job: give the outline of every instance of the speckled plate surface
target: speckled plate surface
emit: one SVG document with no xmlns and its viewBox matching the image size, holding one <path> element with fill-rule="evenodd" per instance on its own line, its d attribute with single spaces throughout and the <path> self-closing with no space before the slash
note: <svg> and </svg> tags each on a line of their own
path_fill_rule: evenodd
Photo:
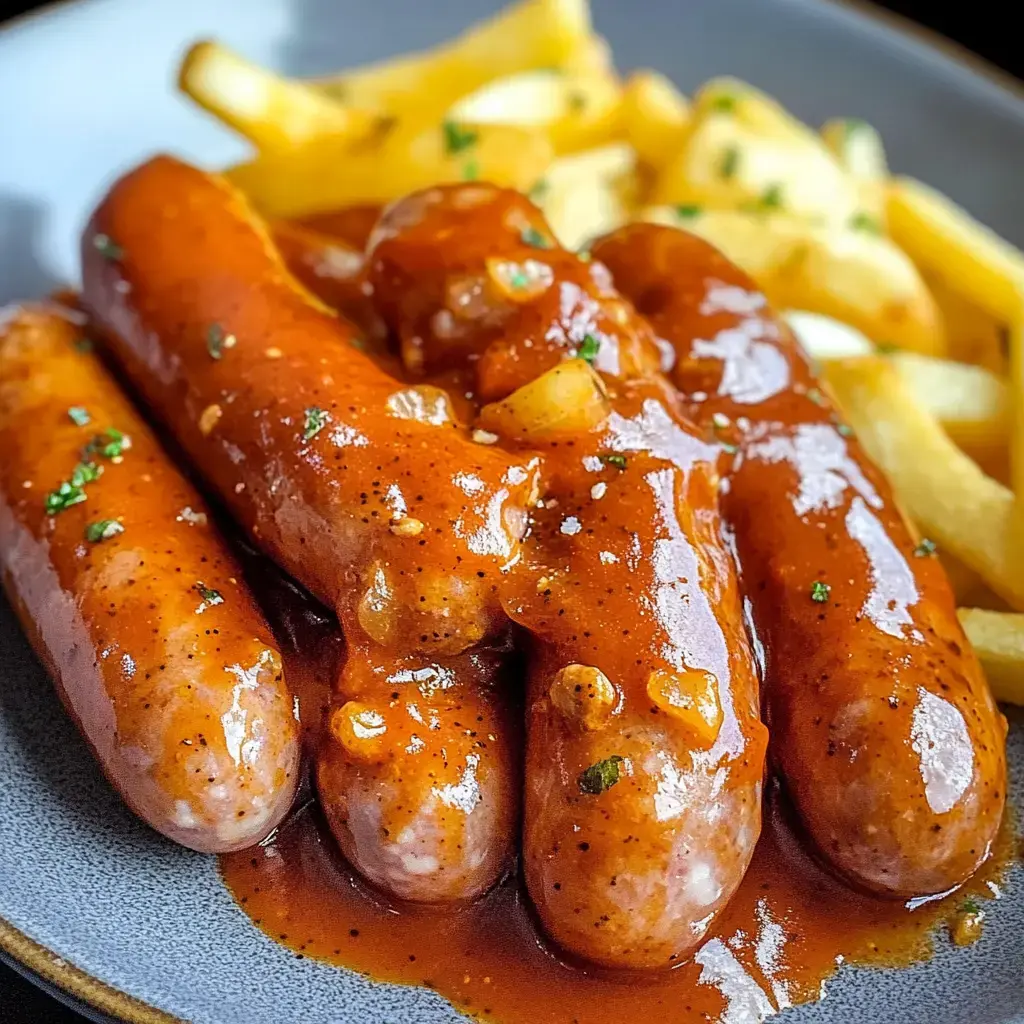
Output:
<svg viewBox="0 0 1024 1024">
<path fill-rule="evenodd" d="M 0 951 L 104 1013 L 132 1021 L 188 1020 L 201 1024 L 439 1024 L 462 1019 L 434 993 L 385 985 L 295 956 L 266 939 L 236 907 L 219 881 L 214 860 L 176 848 L 134 820 L 110 790 L 60 706 L 6 606 L 0 601 Z M 0 302 L 35 295 L 75 278 L 74 242 L 86 211 L 116 174 L 158 149 L 214 166 L 241 156 L 241 145 L 173 93 L 173 74 L 181 49 L 197 35 L 217 35 L 257 60 L 294 72 L 313 74 L 437 41 L 497 6 L 483 0 L 87 0 L 63 4 L 0 33 Z M 1024 99 L 987 77 L 850 8 L 799 0 L 593 0 L 598 27 L 611 38 L 621 68 L 652 64 L 689 89 L 711 74 L 734 73 L 765 88 L 814 124 L 837 114 L 865 117 L 883 131 L 894 168 L 922 177 L 944 189 L 1018 244 L 1024 243 L 1024 203 L 1020 203 L 1020 175 L 1024 165 Z M 955 949 L 944 942 L 933 961 L 902 971 L 844 969 L 827 987 L 827 999 L 782 1015 L 796 1024 L 969 1024 L 1024 1023 L 1024 872 L 1018 869 L 990 913 L 984 938 L 970 949 Z M 1018 715 L 1010 736 L 1015 802 L 1024 807 L 1024 720 Z"/>
</svg>

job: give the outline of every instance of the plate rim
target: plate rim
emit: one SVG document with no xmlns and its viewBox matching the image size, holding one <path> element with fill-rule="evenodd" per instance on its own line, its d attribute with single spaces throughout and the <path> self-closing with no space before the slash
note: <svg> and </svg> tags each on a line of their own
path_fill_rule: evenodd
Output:
<svg viewBox="0 0 1024 1024">
<path fill-rule="evenodd" d="M 84 1009 L 98 1012 L 125 1024 L 188 1024 L 182 1020 L 97 978 L 59 954 L 26 935 L 0 915 L 0 962 L 7 961 L 27 979 L 45 991 L 52 987 L 65 996 L 82 1004 Z M 1004 96 L 1020 105 L 1020 112 L 1024 116 L 1024 82 L 963 45 L 935 30 L 917 23 L 908 17 L 885 9 L 866 0 L 825 0 L 825 6 L 892 36 L 918 50 L 928 52 L 945 64 L 957 65 L 999 90 Z M 88 6 L 91 0 L 48 0 L 41 7 L 14 17 L 0 25 L 0 41 L 19 30 L 37 28 L 39 23 L 56 19 L 74 8 Z"/>
</svg>

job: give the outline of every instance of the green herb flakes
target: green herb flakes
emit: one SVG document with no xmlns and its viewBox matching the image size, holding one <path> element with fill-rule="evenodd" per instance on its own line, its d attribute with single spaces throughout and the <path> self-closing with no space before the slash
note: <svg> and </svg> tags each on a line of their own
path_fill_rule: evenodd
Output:
<svg viewBox="0 0 1024 1024">
<path fill-rule="evenodd" d="M 581 793 L 589 795 L 600 795 L 616 784 L 620 779 L 620 765 L 624 763 L 624 758 L 619 755 L 613 755 L 595 763 L 580 773 L 577 780 L 578 786 Z"/>
</svg>

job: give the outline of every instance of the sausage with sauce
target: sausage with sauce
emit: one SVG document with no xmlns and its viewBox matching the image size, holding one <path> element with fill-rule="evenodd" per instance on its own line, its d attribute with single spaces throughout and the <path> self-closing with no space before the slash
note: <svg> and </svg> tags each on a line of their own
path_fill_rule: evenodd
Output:
<svg viewBox="0 0 1024 1024">
<path fill-rule="evenodd" d="M 150 431 L 93 355 L 81 350 L 84 318 L 76 311 L 52 304 L 15 308 L 0 315 L 0 547 L 5 588 L 30 639 L 109 779 L 133 810 L 156 830 L 188 847 L 209 853 L 242 849 L 264 838 L 289 809 L 298 778 L 298 729 L 279 654 L 263 619 L 242 581 L 240 568 L 209 520 L 202 500 L 164 453 Z"/>
<path fill-rule="evenodd" d="M 722 507 L 733 529 L 767 665 L 766 698 L 772 750 L 803 823 L 827 860 L 846 878 L 879 894 L 903 898 L 946 891 L 968 878 L 987 857 L 998 830 L 1006 798 L 1005 719 L 998 713 L 978 663 L 957 620 L 952 593 L 940 563 L 918 546 L 885 481 L 844 426 L 788 330 L 772 315 L 754 284 L 706 242 L 673 228 L 637 224 L 614 233 L 593 248 L 594 256 L 607 264 L 618 286 L 676 351 L 675 381 L 688 400 L 690 415 L 736 453 Z"/>
<path fill-rule="evenodd" d="M 610 966 L 648 968 L 672 963 L 695 946 L 743 878 L 759 833 L 765 730 L 758 717 L 757 677 L 745 632 L 734 566 L 721 536 L 717 507 L 717 447 L 696 436 L 676 413 L 674 398 L 657 369 L 660 355 L 649 330 L 607 284 L 607 274 L 557 246 L 541 215 L 518 193 L 475 185 L 428 190 L 391 207 L 371 237 L 369 260 L 375 299 L 414 368 L 440 368 L 460 359 L 476 365 L 478 394 L 498 398 L 549 374 L 580 371 L 582 354 L 604 373 L 605 414 L 590 432 L 577 424 L 531 440 L 544 453 L 544 483 L 522 556 L 502 586 L 504 608 L 535 639 L 528 693 L 524 857 L 529 892 L 548 933 L 570 953 Z"/>
</svg>

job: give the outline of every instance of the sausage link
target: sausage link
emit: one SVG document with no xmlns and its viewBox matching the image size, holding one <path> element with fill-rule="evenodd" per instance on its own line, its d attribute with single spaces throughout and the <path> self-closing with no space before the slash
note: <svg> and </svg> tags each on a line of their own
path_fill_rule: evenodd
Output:
<svg viewBox="0 0 1024 1024">
<path fill-rule="evenodd" d="M 753 283 L 708 244 L 676 229 L 639 225 L 620 230 L 594 247 L 594 255 L 608 265 L 617 284 L 677 352 L 676 383 L 690 401 L 691 415 L 736 452 L 722 509 L 731 523 L 767 664 L 766 697 L 773 754 L 810 836 L 837 871 L 855 883 L 881 894 L 901 898 L 946 891 L 964 881 L 985 859 L 997 834 L 1005 801 L 1005 724 L 956 616 L 952 593 L 939 561 L 917 546 L 886 482 L 845 427 L 787 328 L 774 318 Z"/>
<path fill-rule="evenodd" d="M 124 368 L 197 465 L 266 552 L 336 609 L 350 649 L 373 647 L 375 663 L 429 651 L 428 661 L 453 657 L 504 624 L 496 587 L 503 565 L 515 558 L 526 522 L 524 506 L 534 486 L 536 465 L 474 442 L 453 417 L 447 395 L 437 388 L 404 386 L 356 347 L 351 327 L 319 307 L 292 279 L 240 198 L 222 182 L 168 158 L 157 158 L 120 181 L 97 211 L 83 241 L 85 293 Z M 493 815 L 434 816 L 455 847 L 436 873 L 422 878 L 415 897 L 442 899 L 470 894 L 494 879 L 512 841 L 502 825 L 514 817 L 515 799 L 498 786 L 493 801 L 505 800 Z M 328 807 L 359 804 L 370 774 L 324 770 L 320 772 L 320 789 Z M 387 837 L 379 836 L 376 854 L 349 843 L 342 815 L 332 815 L 341 843 L 382 886 L 393 880 L 399 896 L 409 894 L 403 878 L 374 868 L 389 857 Z M 425 757 L 405 760 L 404 792 L 424 803 L 433 786 L 432 761 Z M 488 750 L 480 775 L 504 773 L 509 736 L 502 731 Z M 454 727 L 445 726 L 432 741 L 463 742 Z M 324 737 L 324 760 L 336 761 L 335 739 Z M 486 846 L 488 853 L 481 863 L 466 864 Z"/>
<path fill-rule="evenodd" d="M 482 894 L 507 869 L 516 830 L 518 758 L 507 738 L 514 733 L 500 689 L 500 653 L 480 651 L 435 661 L 418 657 L 389 657 L 374 649 L 353 650 L 329 722 L 330 739 L 323 745 L 318 763 L 318 782 L 325 813 L 345 855 L 370 882 L 397 898 L 422 902 L 466 900 Z"/>
<path fill-rule="evenodd" d="M 240 568 L 211 525 L 201 499 L 159 447 L 153 435 L 97 361 L 83 349 L 83 316 L 57 305 L 35 305 L 0 313 L 0 548 L 4 586 L 29 637 L 108 778 L 139 817 L 166 836 L 198 851 L 221 852 L 244 848 L 262 839 L 288 811 L 298 777 L 298 729 L 278 653 L 265 623 L 242 581 Z"/>
<path fill-rule="evenodd" d="M 321 599 L 336 608 L 347 634 L 360 630 L 384 646 L 454 654 L 483 638 L 497 622 L 494 579 L 515 555 L 525 523 L 523 508 L 532 489 L 535 467 L 473 442 L 442 401 L 427 408 L 352 344 L 358 340 L 351 326 L 322 308 L 291 278 L 242 199 L 226 183 L 168 157 L 158 157 L 119 180 L 97 210 L 82 239 L 84 296 L 126 373 L 258 544 Z"/>
<path fill-rule="evenodd" d="M 534 379 L 591 339 L 589 355 L 603 371 L 612 415 L 598 430 L 563 437 L 543 450 L 544 481 L 522 557 L 502 586 L 504 608 L 535 639 L 528 691 L 524 861 L 526 884 L 546 930 L 565 950 L 612 967 L 656 967 L 671 963 L 695 946 L 743 878 L 758 836 L 766 732 L 758 717 L 757 677 L 744 626 L 734 567 L 720 534 L 717 507 L 717 447 L 695 436 L 676 413 L 673 396 L 656 369 L 659 354 L 648 329 L 606 283 L 607 274 L 557 247 L 540 215 L 521 195 L 482 186 L 430 190 L 393 206 L 371 240 L 371 277 L 382 312 L 399 338 L 415 338 L 424 366 L 477 358 L 479 392 L 487 394 L 493 355 L 513 368 L 496 394 Z M 488 278 L 495 265 L 527 266 L 536 282 L 511 295 Z M 451 283 L 476 280 L 472 311 L 455 331 L 435 329 L 460 314 Z"/>
</svg>

